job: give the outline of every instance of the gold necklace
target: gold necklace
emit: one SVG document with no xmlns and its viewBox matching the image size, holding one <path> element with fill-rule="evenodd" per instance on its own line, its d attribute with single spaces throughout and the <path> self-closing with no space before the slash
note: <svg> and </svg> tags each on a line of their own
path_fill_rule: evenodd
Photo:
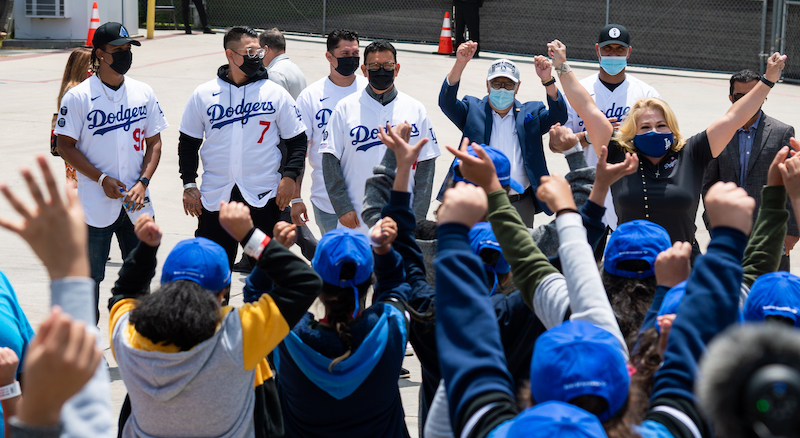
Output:
<svg viewBox="0 0 800 438">
<path fill-rule="evenodd" d="M 123 92 L 119 100 L 115 101 L 113 97 L 109 96 L 106 90 L 107 86 L 101 79 L 101 86 L 105 95 L 110 102 L 114 103 L 118 103 L 123 99 L 125 94 L 125 90 L 123 88 Z M 124 82 L 123 82 L 120 86 L 124 85 Z"/>
</svg>

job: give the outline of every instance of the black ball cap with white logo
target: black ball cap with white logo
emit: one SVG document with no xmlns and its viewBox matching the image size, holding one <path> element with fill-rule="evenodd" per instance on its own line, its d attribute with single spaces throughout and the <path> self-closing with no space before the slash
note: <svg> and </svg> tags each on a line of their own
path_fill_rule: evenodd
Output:
<svg viewBox="0 0 800 438">
<path fill-rule="evenodd" d="M 121 46 L 130 43 L 137 46 L 141 46 L 140 42 L 131 38 L 126 28 L 122 24 L 115 22 L 108 22 L 98 27 L 92 39 L 92 43 L 93 47 L 99 47 L 106 44 L 114 46 Z"/>
<path fill-rule="evenodd" d="M 608 24 L 601 31 L 598 40 L 599 47 L 603 47 L 612 44 L 618 44 L 628 48 L 630 44 L 630 37 L 628 31 L 624 26 L 617 24 Z"/>
</svg>

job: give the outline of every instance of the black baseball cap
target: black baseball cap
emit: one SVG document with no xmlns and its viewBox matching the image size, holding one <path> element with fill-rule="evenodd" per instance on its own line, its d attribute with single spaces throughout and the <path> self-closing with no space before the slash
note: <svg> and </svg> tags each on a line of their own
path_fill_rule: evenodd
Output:
<svg viewBox="0 0 800 438">
<path fill-rule="evenodd" d="M 137 46 L 141 46 L 140 42 L 131 38 L 127 30 L 121 23 L 113 22 L 109 22 L 102 25 L 96 30 L 92 40 L 92 47 L 98 47 L 107 44 L 114 46 L 121 46 L 125 44 L 130 43 Z"/>
<path fill-rule="evenodd" d="M 603 47 L 612 44 L 618 44 L 628 48 L 630 44 L 630 38 L 628 30 L 624 26 L 617 24 L 607 24 L 601 31 L 598 40 L 599 47 Z"/>
</svg>

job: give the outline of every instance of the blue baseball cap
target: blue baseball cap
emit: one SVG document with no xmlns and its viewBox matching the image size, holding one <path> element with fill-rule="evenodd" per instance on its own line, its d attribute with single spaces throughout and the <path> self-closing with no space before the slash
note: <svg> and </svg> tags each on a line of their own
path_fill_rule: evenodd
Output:
<svg viewBox="0 0 800 438">
<path fill-rule="evenodd" d="M 600 421 L 605 421 L 614 416 L 622 407 L 627 400 L 630 381 L 621 342 L 609 332 L 591 323 L 581 320 L 570 320 L 545 332 L 536 341 L 530 369 L 530 381 L 532 396 L 536 402 L 557 401 L 568 402 L 579 396 L 590 395 L 602 397 L 608 403 L 608 409 L 597 416 Z"/>
<path fill-rule="evenodd" d="M 510 266 L 503 256 L 502 250 L 494 234 L 490 223 L 486 222 L 478 222 L 469 230 L 470 247 L 476 255 L 480 255 L 481 251 L 485 249 L 490 249 L 499 252 L 499 257 L 497 261 L 494 265 L 485 264 L 488 270 L 494 274 L 494 280 L 492 289 L 490 295 L 496 292 L 499 281 L 497 274 L 507 274 L 510 270 Z"/>
<path fill-rule="evenodd" d="M 518 193 L 522 194 L 526 189 L 510 176 L 511 168 L 510 161 L 504 153 L 498 149 L 485 144 L 479 145 L 484 149 L 494 164 L 499 181 L 502 186 L 509 186 Z M 456 171 L 457 167 L 461 164 L 461 160 L 456 158 L 453 163 L 451 171 L 455 182 L 464 181 L 469 182 Z M 467 152 L 473 156 L 478 157 L 478 154 L 473 149 L 472 145 L 468 145 Z"/>
<path fill-rule="evenodd" d="M 190 280 L 215 293 L 219 292 L 231 283 L 231 272 L 226 251 L 218 244 L 206 238 L 196 236 L 196 238 L 184 240 L 178 243 L 169 254 L 163 265 L 161 281 L 162 284 L 179 280 Z"/>
<path fill-rule="evenodd" d="M 607 436 L 602 425 L 597 417 L 578 407 L 567 403 L 556 401 L 549 401 L 537 405 L 525 410 L 514 418 L 506 434 L 506 438 L 525 438 L 533 436 L 544 437 L 577 438 L 603 438 Z"/>
<path fill-rule="evenodd" d="M 787 318 L 794 321 L 794 327 L 800 327 L 800 277 L 786 272 L 780 271 L 762 275 L 753 283 L 750 293 L 744 305 L 744 318 L 748 321 L 764 321 L 767 316 L 778 316 Z"/>
<path fill-rule="evenodd" d="M 359 311 L 359 296 L 357 286 L 370 278 L 373 271 L 373 258 L 371 248 L 366 236 L 360 232 L 347 228 L 343 228 L 330 231 L 324 235 L 318 244 L 312 262 L 312 266 L 325 283 L 342 287 L 352 286 L 355 296 L 355 309 L 353 315 L 354 319 Z M 344 263 L 352 263 L 356 266 L 353 278 L 343 279 L 341 275 L 341 269 Z"/>
<path fill-rule="evenodd" d="M 662 226 L 646 220 L 634 220 L 619 225 L 609 238 L 604 254 L 604 268 L 607 273 L 628 278 L 647 278 L 655 275 L 654 264 L 659 253 L 668 249 L 672 246 L 669 234 Z M 619 268 L 617 264 L 629 260 L 642 260 L 648 263 L 649 267 L 642 271 L 632 271 Z"/>
</svg>

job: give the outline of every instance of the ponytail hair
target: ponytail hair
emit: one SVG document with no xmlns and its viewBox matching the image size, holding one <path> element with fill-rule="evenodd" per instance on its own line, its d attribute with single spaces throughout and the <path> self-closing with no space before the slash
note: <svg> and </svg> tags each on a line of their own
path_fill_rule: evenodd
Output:
<svg viewBox="0 0 800 438">
<path fill-rule="evenodd" d="M 329 365 L 328 370 L 332 373 L 335 366 L 352 355 L 353 347 L 351 328 L 354 322 L 353 314 L 356 306 L 355 299 L 355 294 L 352 287 L 340 287 L 323 281 L 323 289 L 319 296 L 327 310 L 327 319 L 331 327 L 335 329 L 342 343 L 346 350 L 344 354 L 333 359 Z M 359 306 L 362 310 L 365 306 L 366 296 L 373 280 L 371 279 L 356 286 L 358 290 L 359 300 Z"/>
</svg>

